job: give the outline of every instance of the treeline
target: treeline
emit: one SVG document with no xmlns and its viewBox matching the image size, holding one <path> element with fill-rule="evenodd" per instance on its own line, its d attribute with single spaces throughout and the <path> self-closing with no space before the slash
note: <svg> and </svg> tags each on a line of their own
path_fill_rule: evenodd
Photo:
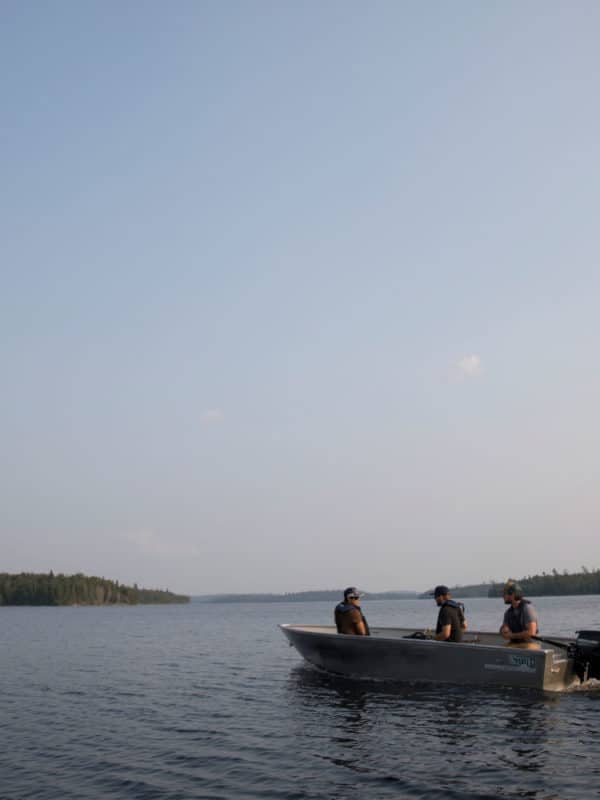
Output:
<svg viewBox="0 0 600 800">
<path fill-rule="evenodd" d="M 187 603 L 191 599 L 187 596 L 175 594 L 167 590 L 146 589 L 140 588 L 136 584 L 129 586 L 103 578 L 92 576 L 86 576 L 81 573 L 72 575 L 54 574 L 51 570 L 48 574 L 24 573 L 16 574 L 0 573 L 0 605 L 62 606 L 67 605 L 91 605 L 177 603 Z"/>
<path fill-rule="evenodd" d="M 451 587 L 451 592 L 453 597 L 464 599 L 464 598 L 485 597 L 492 596 L 491 588 L 494 584 L 489 583 L 476 584 L 472 585 Z"/>
<path fill-rule="evenodd" d="M 521 586 L 526 596 L 578 595 L 600 594 L 600 569 L 589 569 L 582 566 L 582 571 L 570 574 L 566 569 L 561 574 L 554 568 L 550 574 L 544 572 L 540 575 L 529 576 L 521 578 L 517 581 Z M 488 594 L 489 597 L 498 597 L 502 592 L 503 583 L 491 583 Z"/>
<path fill-rule="evenodd" d="M 269 593 L 243 594 L 224 594 L 208 596 L 197 598 L 201 601 L 215 603 L 241 603 L 250 602 L 263 603 L 286 602 L 331 601 L 338 601 L 342 599 L 343 589 L 320 590 L 278 594 Z M 392 599 L 413 598 L 417 596 L 416 592 L 402 591 L 392 591 L 377 593 L 364 593 L 369 600 L 383 599 Z"/>
<path fill-rule="evenodd" d="M 560 573 L 554 568 L 551 573 L 524 577 L 517 581 L 522 587 L 526 596 L 600 594 L 600 569 L 589 569 L 583 566 L 581 572 L 569 574 L 567 570 Z M 221 594 L 194 598 L 200 602 L 219 603 L 272 603 L 281 602 L 338 601 L 342 597 L 343 589 L 309 591 L 279 594 L 271 593 Z M 470 597 L 500 597 L 504 583 L 490 581 L 485 583 L 450 587 L 453 597 L 462 599 Z M 365 599 L 370 600 L 407 599 L 419 597 L 431 598 L 433 590 L 420 594 L 410 591 L 365 592 Z"/>
<path fill-rule="evenodd" d="M 326 601 L 341 597 L 341 591 L 329 590 L 318 590 L 316 591 L 310 591 L 294 593 L 277 594 L 273 593 L 259 593 L 221 594 L 201 597 L 198 599 L 205 602 L 218 603 L 244 603 L 248 602 L 263 603 L 288 602 L 316 601 L 321 600 Z"/>
</svg>

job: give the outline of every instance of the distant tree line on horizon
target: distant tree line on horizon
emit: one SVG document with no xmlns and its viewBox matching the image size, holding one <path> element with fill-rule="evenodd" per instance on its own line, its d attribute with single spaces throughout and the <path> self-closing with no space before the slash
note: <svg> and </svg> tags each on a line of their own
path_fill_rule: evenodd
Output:
<svg viewBox="0 0 600 800">
<path fill-rule="evenodd" d="M 550 574 L 544 572 L 540 575 L 529 576 L 517 580 L 526 596 L 600 594 L 600 569 L 589 569 L 582 566 L 582 572 L 570 574 L 566 569 L 561 574 L 554 568 Z M 195 598 L 200 602 L 219 603 L 242 603 L 249 602 L 264 603 L 287 602 L 334 601 L 342 599 L 343 589 L 283 593 L 262 593 L 220 594 Z M 500 597 L 504 583 L 489 581 L 485 583 L 451 587 L 452 595 L 458 598 L 477 597 Z M 365 592 L 366 600 L 425 598 L 432 596 L 432 591 L 421 593 L 400 590 L 383 592 Z"/>
<path fill-rule="evenodd" d="M 516 580 L 522 587 L 525 596 L 549 596 L 572 595 L 600 594 L 600 569 L 591 570 L 583 566 L 581 572 L 569 574 L 565 569 L 561 574 L 554 568 L 550 574 L 544 572 L 540 575 L 528 576 Z M 488 594 L 489 597 L 498 597 L 502 592 L 503 583 L 491 583 Z"/>
<path fill-rule="evenodd" d="M 123 585 L 118 582 L 94 576 L 86 576 L 81 573 L 70 575 L 50 573 L 22 573 L 16 574 L 0 573 L 0 605 L 10 606 L 21 605 L 41 606 L 139 604 L 170 603 L 187 603 L 191 599 L 187 596 L 175 594 L 167 590 L 149 589 L 139 588 L 136 583 L 132 586 Z"/>
<path fill-rule="evenodd" d="M 450 587 L 451 594 L 457 598 L 480 597 L 486 597 L 491 596 L 490 591 L 493 584 L 489 582 L 471 585 Z M 429 596 L 433 597 L 433 591 L 429 591 Z"/>
<path fill-rule="evenodd" d="M 264 593 L 220 594 L 197 598 L 202 602 L 217 603 L 240 602 L 238 603 L 251 602 L 263 603 L 278 602 L 336 601 L 342 599 L 344 589 L 336 589 L 332 590 L 318 590 L 277 594 L 273 593 Z M 364 592 L 369 599 L 397 599 L 418 596 L 415 591 L 391 591 L 378 593 Z"/>
</svg>

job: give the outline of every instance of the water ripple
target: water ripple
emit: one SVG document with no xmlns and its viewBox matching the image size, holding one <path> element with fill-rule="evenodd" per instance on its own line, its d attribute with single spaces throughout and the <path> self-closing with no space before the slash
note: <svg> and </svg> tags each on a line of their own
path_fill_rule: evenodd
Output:
<svg viewBox="0 0 600 800">
<path fill-rule="evenodd" d="M 173 608 L 69 609 L 0 609 L 3 638 L 2 650 L 0 800 L 138 799 L 185 800 L 316 800 L 344 798 L 358 794 L 378 800 L 389 798 L 531 798 L 535 800 L 576 800 L 598 795 L 600 755 L 597 733 L 600 720 L 600 682 L 559 696 L 514 689 L 475 689 L 362 682 L 333 677 L 306 666 L 286 645 L 275 624 L 289 616 L 289 606 L 273 606 L 211 607 L 193 604 Z M 315 623 L 329 621 L 330 607 L 316 603 L 294 610 Z M 432 614 L 429 605 L 410 607 L 411 616 Z M 557 615 L 556 633 L 566 631 L 569 621 Z M 481 619 L 499 609 L 481 604 Z M 386 605 L 377 624 L 386 624 L 391 608 Z"/>
</svg>

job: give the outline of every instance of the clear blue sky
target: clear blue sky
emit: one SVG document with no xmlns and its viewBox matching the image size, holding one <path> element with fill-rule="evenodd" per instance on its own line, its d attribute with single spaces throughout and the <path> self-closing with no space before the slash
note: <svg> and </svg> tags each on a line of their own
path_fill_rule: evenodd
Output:
<svg viewBox="0 0 600 800">
<path fill-rule="evenodd" d="M 4 2 L 0 11 L 1 174 L 0 421 L 0 530 L 3 571 L 76 571 L 195 593 L 226 591 L 294 591 L 356 584 L 370 591 L 417 588 L 600 565 L 600 313 L 599 228 L 600 186 L 600 6 L 597 2 L 460 3 L 356 2 L 88 2 Z"/>
</svg>

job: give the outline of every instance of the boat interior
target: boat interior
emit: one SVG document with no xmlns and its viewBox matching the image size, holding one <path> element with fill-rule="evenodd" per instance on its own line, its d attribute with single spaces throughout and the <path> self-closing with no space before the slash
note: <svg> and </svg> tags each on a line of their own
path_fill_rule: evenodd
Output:
<svg viewBox="0 0 600 800">
<path fill-rule="evenodd" d="M 420 638 L 433 639 L 433 631 L 413 628 L 395 628 L 371 626 L 370 631 L 372 637 L 388 639 Z M 506 640 L 498 633 L 486 631 L 466 631 L 463 637 L 463 644 L 502 647 L 508 646 Z M 568 646 L 574 640 L 557 636 L 553 636 L 548 639 L 541 637 L 535 642 L 520 646 L 529 649 L 536 649 L 551 650 L 555 652 L 557 657 L 564 657 Z M 337 634 L 336 628 L 332 626 L 322 626 L 292 625 L 292 627 L 308 632 Z"/>
</svg>

